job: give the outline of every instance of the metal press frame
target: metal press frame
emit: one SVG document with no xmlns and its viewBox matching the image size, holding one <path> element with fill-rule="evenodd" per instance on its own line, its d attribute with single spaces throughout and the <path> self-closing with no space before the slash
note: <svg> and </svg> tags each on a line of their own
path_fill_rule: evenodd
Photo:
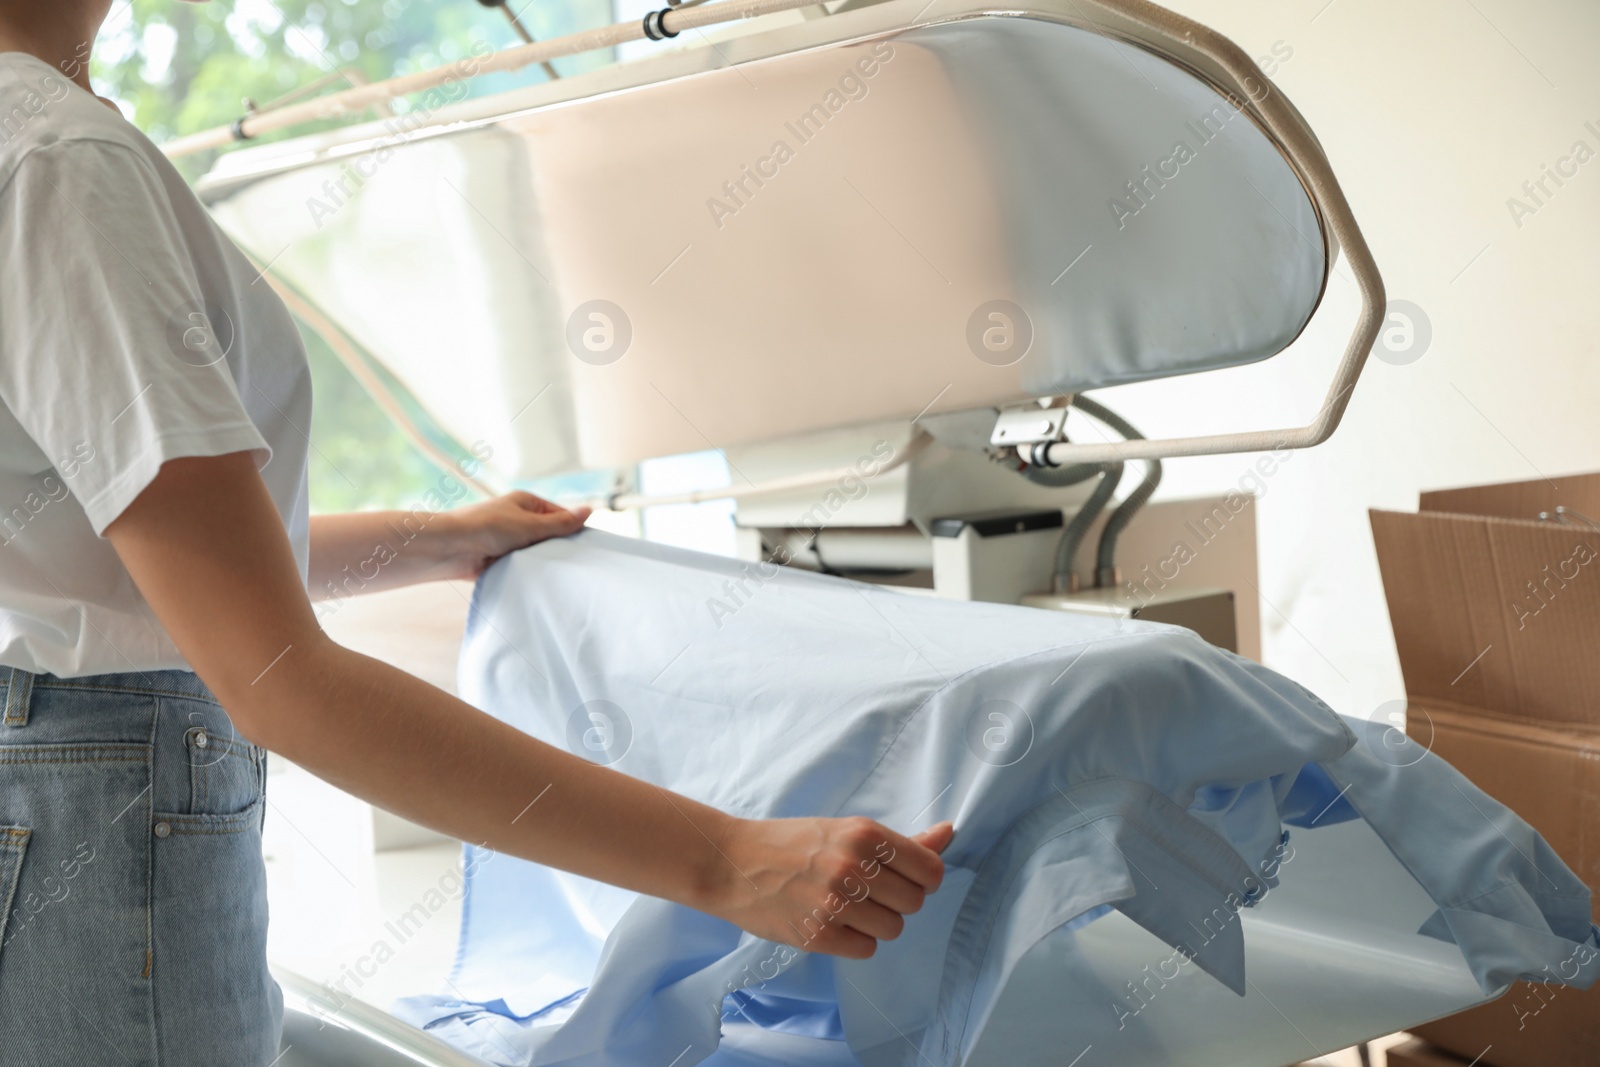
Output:
<svg viewBox="0 0 1600 1067">
<path fill-rule="evenodd" d="M 1329 271 L 1341 248 L 1363 306 L 1316 416 L 1305 425 L 1257 431 L 1095 443 L 1050 439 L 1037 442 L 1036 459 L 1051 466 L 1312 447 L 1327 439 L 1339 425 L 1352 391 L 1384 321 L 1385 293 L 1380 273 L 1323 150 L 1301 115 L 1242 49 L 1211 28 L 1143 0 L 1066 0 L 1005 7 L 982 0 L 932 0 L 904 21 L 902 13 L 922 0 L 886 0 L 850 8 L 830 17 L 719 42 L 716 48 L 699 48 L 607 68 L 585 76 L 463 102 L 440 110 L 430 127 L 411 132 L 410 139 L 452 133 L 560 102 L 620 91 L 776 55 L 889 36 L 923 26 L 982 17 L 1024 17 L 1073 25 L 1157 54 L 1211 85 L 1267 134 L 1298 175 L 1321 222 L 1324 254 Z M 346 90 L 276 110 L 253 112 L 231 125 L 176 140 L 163 147 L 178 156 L 322 118 L 352 117 L 400 96 L 481 74 L 514 69 L 647 36 L 638 24 L 630 22 L 494 52 L 464 76 L 459 63 Z M 669 7 L 656 14 L 656 28 L 677 32 L 817 5 L 804 0 L 724 0 L 692 6 Z M 388 134 L 379 124 L 366 123 L 303 139 L 311 155 L 331 160 L 364 150 Z M 276 162 L 236 170 L 216 182 L 223 186 L 276 170 Z"/>
</svg>

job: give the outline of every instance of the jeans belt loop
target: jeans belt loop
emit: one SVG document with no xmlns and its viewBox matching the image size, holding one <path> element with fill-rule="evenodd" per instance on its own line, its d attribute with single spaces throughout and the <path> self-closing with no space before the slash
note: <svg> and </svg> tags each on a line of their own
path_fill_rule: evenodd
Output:
<svg viewBox="0 0 1600 1067">
<path fill-rule="evenodd" d="M 21 727 L 26 725 L 35 676 L 33 672 L 20 668 L 5 668 L 10 672 L 4 708 L 3 723 L 5 727 Z"/>
</svg>

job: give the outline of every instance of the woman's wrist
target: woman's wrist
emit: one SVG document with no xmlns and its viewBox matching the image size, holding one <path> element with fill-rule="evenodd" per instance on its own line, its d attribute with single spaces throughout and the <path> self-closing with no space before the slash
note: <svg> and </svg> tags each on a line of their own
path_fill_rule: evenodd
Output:
<svg viewBox="0 0 1600 1067">
<path fill-rule="evenodd" d="M 472 573 L 470 561 L 474 555 L 472 526 L 464 520 L 459 509 L 435 513 L 422 529 L 418 539 L 421 566 L 430 574 L 443 578 L 471 577 Z"/>
<path fill-rule="evenodd" d="M 688 858 L 682 873 L 684 881 L 680 903 L 711 914 L 720 914 L 735 894 L 740 876 L 736 862 L 741 830 L 750 822 L 712 808 L 696 805 L 697 810 L 684 813 L 692 839 L 686 839 L 687 848 L 681 854 Z"/>
<path fill-rule="evenodd" d="M 377 511 L 315 516 L 311 519 L 309 588 L 314 600 L 380 590 L 438 579 L 469 575 L 470 532 L 452 511 L 425 515 L 403 511 Z"/>
</svg>

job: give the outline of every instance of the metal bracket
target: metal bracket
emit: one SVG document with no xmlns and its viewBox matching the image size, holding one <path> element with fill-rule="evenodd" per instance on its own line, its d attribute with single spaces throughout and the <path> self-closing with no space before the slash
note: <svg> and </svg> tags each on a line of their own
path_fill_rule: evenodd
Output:
<svg viewBox="0 0 1600 1067">
<path fill-rule="evenodd" d="M 999 447 L 1048 442 L 1065 441 L 1065 422 L 1068 409 L 1065 405 L 1041 408 L 1035 401 L 1004 408 L 999 412 L 990 440 L 992 446 Z"/>
</svg>

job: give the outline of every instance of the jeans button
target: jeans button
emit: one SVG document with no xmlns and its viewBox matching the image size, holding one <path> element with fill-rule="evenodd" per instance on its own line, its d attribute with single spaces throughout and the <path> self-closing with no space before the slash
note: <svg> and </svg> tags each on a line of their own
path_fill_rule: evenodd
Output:
<svg viewBox="0 0 1600 1067">
<path fill-rule="evenodd" d="M 154 833 L 157 838 L 165 838 L 169 836 L 171 832 L 170 826 L 166 821 L 156 822 L 154 829 Z"/>
<path fill-rule="evenodd" d="M 194 738 L 194 745 L 198 748 L 204 749 L 208 746 L 209 740 L 206 732 L 203 728 L 196 731 Z"/>
</svg>

